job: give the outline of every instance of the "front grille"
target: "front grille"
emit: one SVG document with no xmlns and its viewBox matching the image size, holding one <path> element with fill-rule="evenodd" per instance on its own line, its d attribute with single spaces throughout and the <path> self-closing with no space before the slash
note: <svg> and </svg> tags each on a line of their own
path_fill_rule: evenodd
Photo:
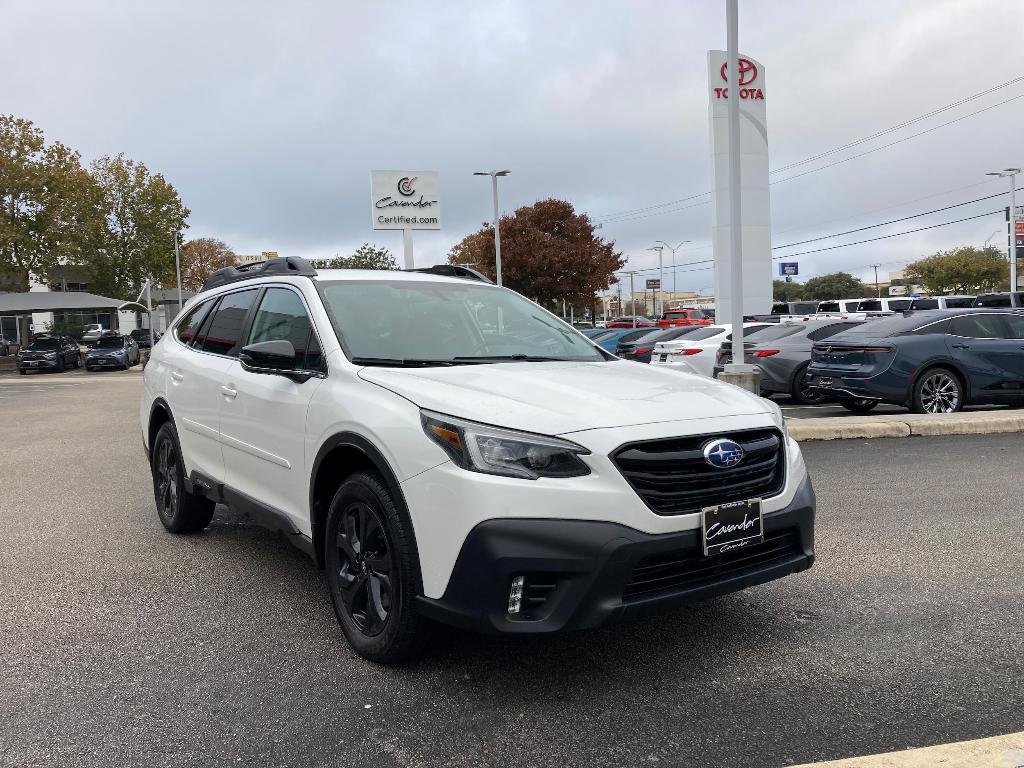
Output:
<svg viewBox="0 0 1024 768">
<path fill-rule="evenodd" d="M 734 501 L 771 496 L 781 492 L 785 477 L 785 461 L 781 435 L 775 428 L 667 439 L 627 444 L 614 453 L 611 458 L 630 484 L 653 511 L 663 515 L 675 515 L 698 511 L 705 507 Z M 744 458 L 736 466 L 722 469 L 713 467 L 705 461 L 703 451 L 705 444 L 720 438 L 732 439 L 744 449 Z"/>
<path fill-rule="evenodd" d="M 766 533 L 764 541 L 722 554 L 704 557 L 700 548 L 653 555 L 643 559 L 636 565 L 623 593 L 625 598 L 642 596 L 668 590 L 678 591 L 698 588 L 724 579 L 742 575 L 790 558 L 803 552 L 798 528 L 791 528 Z"/>
</svg>

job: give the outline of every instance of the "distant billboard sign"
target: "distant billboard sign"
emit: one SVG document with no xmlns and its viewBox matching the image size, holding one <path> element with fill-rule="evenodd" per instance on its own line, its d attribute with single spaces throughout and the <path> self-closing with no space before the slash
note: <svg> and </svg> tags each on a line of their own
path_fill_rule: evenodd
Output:
<svg viewBox="0 0 1024 768">
<path fill-rule="evenodd" d="M 646 290 L 660 290 L 661 286 L 661 282 L 660 279 L 646 279 Z"/>
<path fill-rule="evenodd" d="M 780 276 L 798 276 L 799 273 L 798 268 L 798 263 L 794 262 L 790 263 L 782 262 L 779 266 L 779 272 Z"/>
<path fill-rule="evenodd" d="M 439 184 L 439 173 L 435 171 L 371 171 L 371 207 L 373 228 L 380 230 L 439 230 L 441 226 L 441 208 Z"/>
</svg>

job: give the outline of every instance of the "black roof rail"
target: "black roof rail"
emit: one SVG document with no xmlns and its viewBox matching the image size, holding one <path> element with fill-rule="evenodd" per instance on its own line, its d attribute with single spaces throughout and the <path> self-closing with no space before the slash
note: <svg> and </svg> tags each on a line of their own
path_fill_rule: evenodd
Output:
<svg viewBox="0 0 1024 768">
<path fill-rule="evenodd" d="M 214 272 L 207 278 L 202 287 L 204 291 L 234 282 L 258 277 L 277 276 L 299 276 L 316 277 L 317 273 L 310 262 L 300 257 L 278 257 L 262 261 L 249 263 L 238 266 L 219 269 Z"/>
<path fill-rule="evenodd" d="M 448 264 L 438 264 L 430 267 L 409 269 L 402 271 L 416 272 L 451 277 L 455 277 L 475 280 L 493 285 L 493 281 L 478 271 L 464 265 Z"/>
</svg>

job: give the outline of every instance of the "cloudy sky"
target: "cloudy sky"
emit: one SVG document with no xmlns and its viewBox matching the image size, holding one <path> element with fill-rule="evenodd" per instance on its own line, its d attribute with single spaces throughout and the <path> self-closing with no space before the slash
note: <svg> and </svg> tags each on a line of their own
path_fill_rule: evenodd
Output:
<svg viewBox="0 0 1024 768">
<path fill-rule="evenodd" d="M 593 217 L 639 270 L 654 264 L 653 241 L 693 241 L 677 253 L 680 265 L 710 258 L 710 207 L 696 196 L 710 189 L 705 51 L 725 47 L 724 1 L 669 2 L 288 2 L 36 2 L 0 0 L 0 110 L 33 120 L 47 135 L 79 149 L 86 159 L 122 151 L 172 180 L 191 210 L 189 236 L 218 236 L 242 254 L 274 249 L 286 255 L 322 256 L 346 252 L 367 239 L 401 253 L 401 234 L 370 229 L 369 170 L 376 168 L 437 169 L 442 175 L 444 229 L 415 236 L 419 264 L 442 259 L 450 245 L 490 217 L 489 181 L 471 176 L 474 169 L 509 168 L 501 190 L 504 211 L 547 197 L 563 197 Z M 767 66 L 769 139 L 773 169 L 832 150 L 1024 76 L 1024 2 L 1005 0 L 840 1 L 741 0 L 740 47 Z M 829 235 L 1003 192 L 1007 182 L 986 179 L 984 172 L 1024 163 L 1024 97 L 1023 80 L 868 142 L 772 176 L 773 243 L 777 246 Z M 999 215 L 797 258 L 804 276 L 845 269 L 867 278 L 872 262 L 892 270 L 923 254 L 965 243 L 980 245 L 1002 225 Z M 795 253 L 983 214 L 1006 205 L 997 198 L 775 253 Z M 679 267 L 679 289 L 711 289 L 713 275 L 702 264 Z M 896 145 L 821 170 L 817 168 L 896 141 Z"/>
</svg>

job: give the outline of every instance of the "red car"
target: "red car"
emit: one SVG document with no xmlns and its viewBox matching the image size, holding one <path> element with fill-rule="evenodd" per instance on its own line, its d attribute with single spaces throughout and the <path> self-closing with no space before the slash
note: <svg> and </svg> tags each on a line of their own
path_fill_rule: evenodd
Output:
<svg viewBox="0 0 1024 768">
<path fill-rule="evenodd" d="M 701 326 L 713 324 L 713 319 L 707 314 L 701 310 L 697 309 L 681 309 L 677 310 L 669 310 L 662 315 L 658 322 L 658 326 L 662 328 L 669 328 L 687 326 Z"/>
<path fill-rule="evenodd" d="M 634 316 L 620 316 L 608 321 L 606 328 L 610 329 L 617 328 L 630 328 L 635 327 L 639 328 L 646 327 L 657 327 L 657 323 L 651 319 L 641 316 L 635 316 L 635 326 L 634 326 Z"/>
</svg>

